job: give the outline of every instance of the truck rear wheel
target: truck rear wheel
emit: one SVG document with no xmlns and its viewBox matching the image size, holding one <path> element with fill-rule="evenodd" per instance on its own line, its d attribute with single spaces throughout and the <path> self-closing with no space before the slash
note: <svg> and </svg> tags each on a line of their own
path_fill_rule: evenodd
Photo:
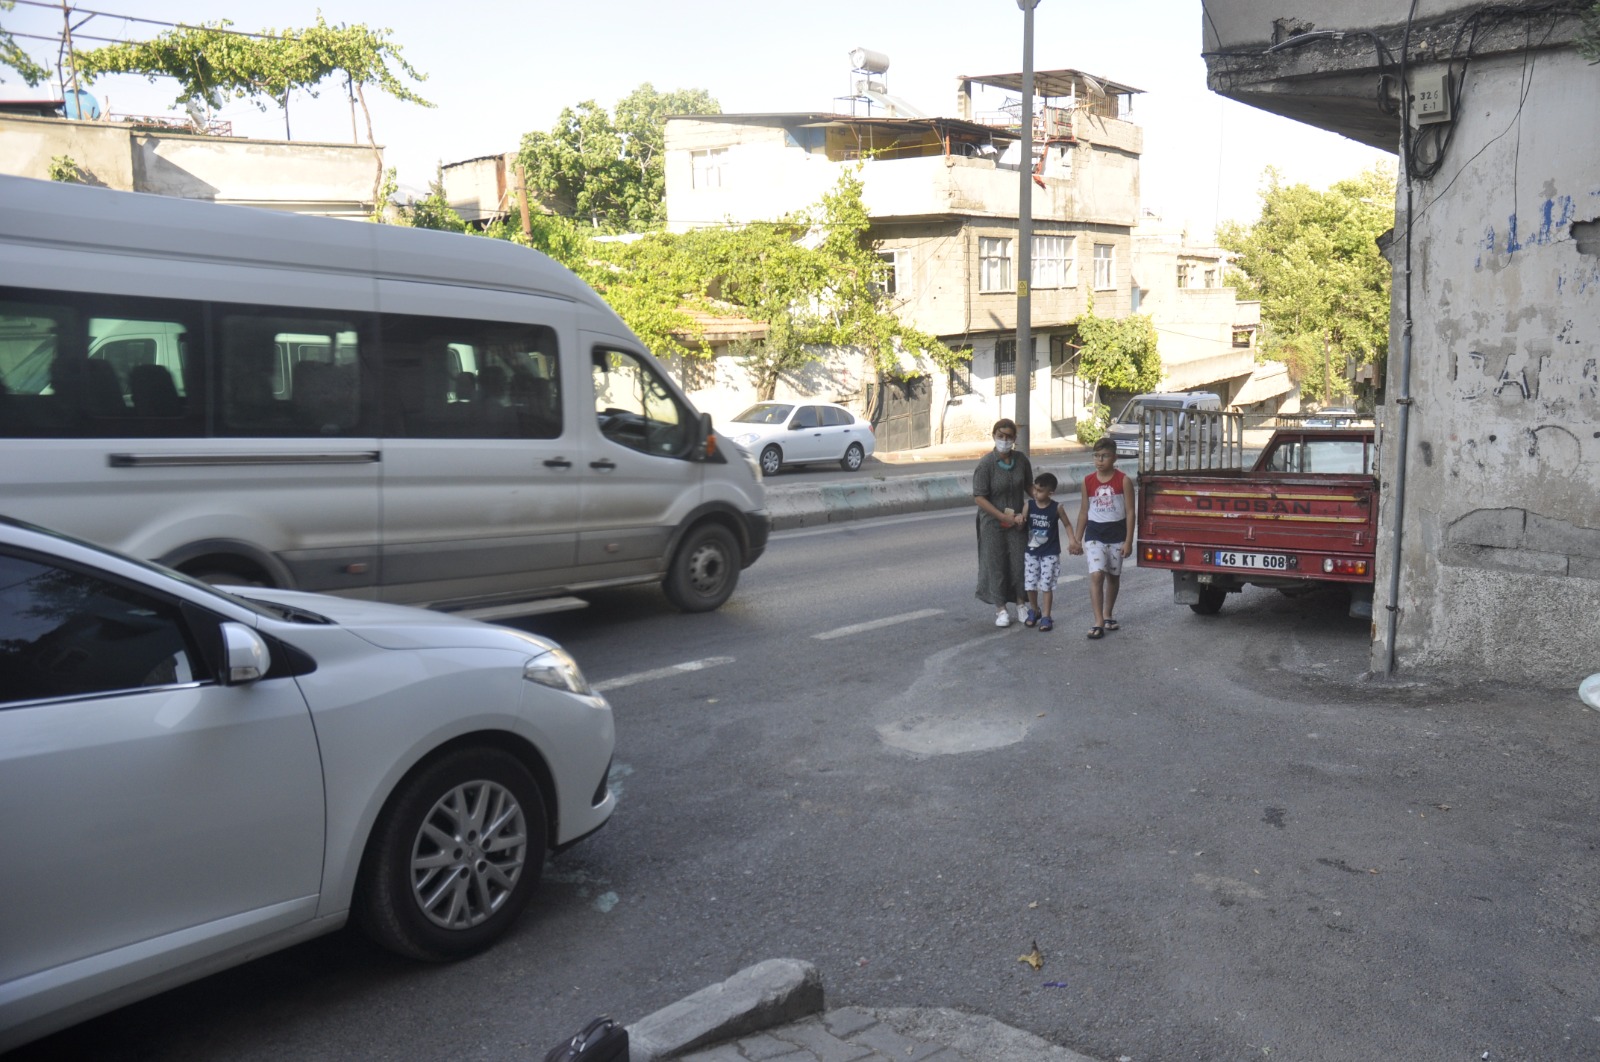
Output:
<svg viewBox="0 0 1600 1062">
<path fill-rule="evenodd" d="M 1215 615 L 1219 613 L 1226 598 L 1226 590 L 1211 586 L 1202 586 L 1199 590 L 1199 600 L 1189 606 L 1195 613 L 1202 615 Z"/>
</svg>

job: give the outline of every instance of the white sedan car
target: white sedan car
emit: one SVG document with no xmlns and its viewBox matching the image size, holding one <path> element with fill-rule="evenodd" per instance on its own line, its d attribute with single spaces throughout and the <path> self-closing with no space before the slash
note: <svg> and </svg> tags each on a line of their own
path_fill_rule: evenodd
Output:
<svg viewBox="0 0 1600 1062">
<path fill-rule="evenodd" d="M 540 878 L 547 850 L 569 846 L 606 823 L 616 802 L 607 782 L 614 740 L 612 712 L 560 646 L 528 634 L 410 608 L 280 590 L 222 592 L 153 565 L 0 517 L 0 851 L 0 1051 L 139 998 L 356 921 L 381 943 L 407 956 L 439 961 L 474 953 L 508 931 Z"/>
<path fill-rule="evenodd" d="M 759 402 L 733 418 L 725 433 L 736 443 L 757 457 L 763 475 L 774 475 L 786 464 L 837 462 L 847 471 L 857 471 L 876 446 L 871 424 L 841 406 L 824 403 Z"/>
</svg>

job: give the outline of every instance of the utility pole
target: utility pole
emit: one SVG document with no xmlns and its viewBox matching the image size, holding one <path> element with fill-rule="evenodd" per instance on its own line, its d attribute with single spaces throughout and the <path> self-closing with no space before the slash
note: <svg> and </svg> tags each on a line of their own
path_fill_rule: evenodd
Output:
<svg viewBox="0 0 1600 1062">
<path fill-rule="evenodd" d="M 1031 390 L 1033 363 L 1030 293 L 1032 248 L 1033 114 L 1034 71 L 1033 66 L 1034 9 L 1040 0 L 1016 0 L 1024 16 L 1021 116 L 1022 129 L 1019 201 L 1017 275 L 1016 287 L 1017 305 L 1016 358 L 1014 363 L 1016 422 L 1018 430 L 1018 446 L 1026 452 L 1030 450 Z"/>
</svg>

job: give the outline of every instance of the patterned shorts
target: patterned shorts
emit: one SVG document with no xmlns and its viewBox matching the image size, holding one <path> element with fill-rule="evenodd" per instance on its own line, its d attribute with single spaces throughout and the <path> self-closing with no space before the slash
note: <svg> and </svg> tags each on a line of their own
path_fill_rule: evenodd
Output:
<svg viewBox="0 0 1600 1062">
<path fill-rule="evenodd" d="M 1025 591 L 1051 591 L 1056 585 L 1059 573 L 1060 559 L 1059 554 L 1039 555 L 1027 554 L 1025 558 Z"/>
<path fill-rule="evenodd" d="M 1122 565 L 1122 544 L 1085 540 L 1082 545 L 1088 564 L 1088 569 L 1091 573 L 1099 571 L 1114 577 L 1120 576 Z"/>
</svg>

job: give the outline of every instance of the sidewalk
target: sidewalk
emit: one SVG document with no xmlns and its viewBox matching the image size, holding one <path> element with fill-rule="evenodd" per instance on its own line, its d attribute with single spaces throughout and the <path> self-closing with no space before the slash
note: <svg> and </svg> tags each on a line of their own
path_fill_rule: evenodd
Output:
<svg viewBox="0 0 1600 1062">
<path fill-rule="evenodd" d="M 823 988 L 814 965 L 790 958 L 761 962 L 630 1025 L 630 1062 L 682 1059 L 686 1062 L 852 1062 L 1095 1062 L 1085 1057 L 987 1017 L 941 1008 L 825 1008 Z"/>
</svg>

